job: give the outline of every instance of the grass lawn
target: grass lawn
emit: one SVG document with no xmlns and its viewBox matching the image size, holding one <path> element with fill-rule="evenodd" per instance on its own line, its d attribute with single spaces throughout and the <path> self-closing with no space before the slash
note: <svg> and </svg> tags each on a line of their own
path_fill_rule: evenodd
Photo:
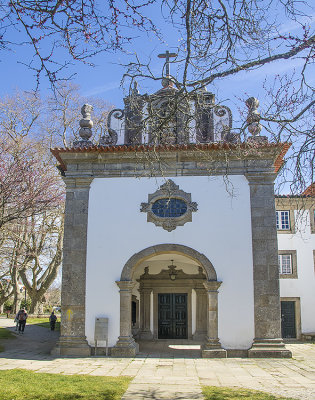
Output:
<svg viewBox="0 0 315 400">
<path fill-rule="evenodd" d="M 0 341 L 2 341 L 4 339 L 16 339 L 16 337 L 12 332 L 7 329 L 3 328 L 0 328 Z M 4 346 L 2 345 L 3 341 L 0 345 L 0 352 L 3 352 L 4 350 Z"/>
<path fill-rule="evenodd" d="M 260 391 L 256 391 L 247 389 L 240 389 L 221 387 L 206 386 L 202 388 L 205 400 L 295 400 L 291 398 L 280 397 L 265 393 Z"/>
<path fill-rule="evenodd" d="M 51 329 L 50 328 L 49 317 L 45 318 L 27 318 L 27 324 L 33 324 L 47 328 Z M 55 329 L 56 331 L 60 331 L 60 317 L 57 316 L 59 320 L 59 321 L 56 322 Z"/>
<path fill-rule="evenodd" d="M 0 378 L 0 399 L 3 400 L 93 400 L 120 400 L 128 385 L 132 378 L 128 377 L 103 377 L 83 375 L 65 375 L 55 374 L 37 373 L 25 370 L 17 369 L 13 370 L 7 370 L 1 371 Z"/>
<path fill-rule="evenodd" d="M 16 337 L 12 332 L 5 328 L 0 328 L 0 340 L 5 339 L 15 339 Z"/>
</svg>

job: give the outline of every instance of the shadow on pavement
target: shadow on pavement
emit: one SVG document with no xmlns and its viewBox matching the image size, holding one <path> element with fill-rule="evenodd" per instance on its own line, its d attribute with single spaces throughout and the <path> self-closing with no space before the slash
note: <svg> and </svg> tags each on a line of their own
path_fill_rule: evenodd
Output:
<svg viewBox="0 0 315 400">
<path fill-rule="evenodd" d="M 35 325 L 26 325 L 24 334 L 19 334 L 15 329 L 15 325 L 13 321 L 14 320 L 0 319 L 0 327 L 6 328 L 12 332 L 16 337 L 15 339 L 10 339 L 2 340 L 1 343 L 4 347 L 4 351 L 0 353 L 0 358 L 19 359 L 39 360 L 46 359 L 54 359 L 55 357 L 50 355 L 50 352 L 55 345 L 61 332 L 53 331 L 49 329 Z"/>
</svg>

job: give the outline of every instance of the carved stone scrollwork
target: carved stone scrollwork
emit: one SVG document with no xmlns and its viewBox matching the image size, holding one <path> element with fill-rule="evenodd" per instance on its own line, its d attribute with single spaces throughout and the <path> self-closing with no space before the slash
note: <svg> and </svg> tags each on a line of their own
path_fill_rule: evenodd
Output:
<svg viewBox="0 0 315 400">
<path fill-rule="evenodd" d="M 217 105 L 213 107 L 213 118 L 214 128 L 213 137 L 214 141 L 219 141 L 223 140 L 227 141 L 231 138 L 230 131 L 231 133 L 232 123 L 232 115 L 231 111 L 228 107 L 219 105 Z"/>
<path fill-rule="evenodd" d="M 183 226 L 187 222 L 192 222 L 192 212 L 196 212 L 198 208 L 197 203 L 191 201 L 191 194 L 179 189 L 179 186 L 175 184 L 172 180 L 168 180 L 154 193 L 148 195 L 148 203 L 141 203 L 139 211 L 147 213 L 147 221 L 152 222 L 157 226 L 161 227 L 169 232 L 171 232 L 179 226 Z"/>
<path fill-rule="evenodd" d="M 112 116 L 116 119 L 121 120 L 124 118 L 124 110 L 120 109 L 113 109 L 109 114 L 107 120 L 107 129 L 108 133 L 101 138 L 99 144 L 103 146 L 112 146 L 117 144 L 118 138 L 118 134 L 115 130 L 111 128 L 112 120 Z"/>
<path fill-rule="evenodd" d="M 227 110 L 226 111 L 223 107 L 217 106 L 218 107 L 214 107 L 214 111 L 215 115 L 220 116 L 218 117 L 223 117 L 225 114 L 226 116 Z"/>
<path fill-rule="evenodd" d="M 162 227 L 163 229 L 169 231 L 167 232 L 171 232 L 171 231 L 176 229 L 177 225 L 176 221 L 173 219 L 169 218 L 164 222 L 162 223 Z"/>
<path fill-rule="evenodd" d="M 149 212 L 150 210 L 150 204 L 148 203 L 141 203 L 140 208 L 140 212 Z"/>
<path fill-rule="evenodd" d="M 186 273 L 181 269 L 177 269 L 177 266 L 173 265 L 169 265 L 167 269 L 163 269 L 157 274 L 149 274 L 149 267 L 145 267 L 144 272 L 137 281 L 141 284 L 145 281 L 169 280 L 171 275 L 176 275 L 176 280 L 199 280 L 206 281 L 206 276 L 201 266 L 198 267 L 198 273 Z M 203 282 L 201 284 L 203 287 Z M 146 285 L 141 285 L 144 286 Z"/>
</svg>

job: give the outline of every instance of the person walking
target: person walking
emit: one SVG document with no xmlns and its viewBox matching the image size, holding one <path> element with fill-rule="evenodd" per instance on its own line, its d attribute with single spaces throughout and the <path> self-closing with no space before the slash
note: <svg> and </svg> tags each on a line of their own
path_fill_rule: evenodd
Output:
<svg viewBox="0 0 315 400">
<path fill-rule="evenodd" d="M 26 326 L 26 321 L 28 316 L 24 307 L 23 309 L 19 311 L 17 315 L 18 319 L 19 327 L 19 334 L 24 334 L 25 324 Z"/>
<path fill-rule="evenodd" d="M 15 331 L 17 331 L 19 326 L 19 315 L 22 310 L 21 308 L 16 315 L 14 321 L 15 325 L 16 323 Z"/>
<path fill-rule="evenodd" d="M 55 330 L 55 326 L 57 319 L 56 314 L 55 316 L 54 312 L 53 310 L 49 318 L 51 331 L 54 331 Z"/>
</svg>

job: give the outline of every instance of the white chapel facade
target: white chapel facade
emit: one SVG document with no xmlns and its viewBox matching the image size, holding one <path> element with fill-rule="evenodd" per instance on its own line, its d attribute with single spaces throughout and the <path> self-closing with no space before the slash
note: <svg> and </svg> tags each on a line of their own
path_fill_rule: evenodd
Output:
<svg viewBox="0 0 315 400">
<path fill-rule="evenodd" d="M 248 122 L 252 135 L 244 144 L 231 132 L 232 118 L 229 108 L 215 104 L 214 95 L 205 91 L 200 92 L 172 114 L 169 110 L 176 92 L 169 79 L 165 79 L 162 90 L 150 96 L 141 96 L 136 89 L 125 100 L 125 110 L 113 110 L 109 119 L 108 134 L 97 144 L 91 142 L 91 106 L 82 107 L 81 138 L 72 147 L 52 150 L 63 173 L 67 191 L 66 198 L 64 251 L 62 285 L 62 310 L 61 337 L 54 352 L 63 355 L 90 355 L 94 344 L 95 318 L 108 318 L 108 347 L 112 356 L 133 356 L 138 352 L 141 341 L 177 340 L 201 343 L 201 357 L 226 357 L 238 351 L 251 357 L 291 357 L 281 338 L 281 328 L 277 232 L 275 217 L 274 180 L 289 145 L 269 143 L 267 138 L 259 135 L 258 101 L 253 98 L 248 100 L 249 113 Z M 188 108 L 195 117 L 185 121 L 185 112 Z M 150 107 L 160 110 L 150 121 Z"/>
</svg>

